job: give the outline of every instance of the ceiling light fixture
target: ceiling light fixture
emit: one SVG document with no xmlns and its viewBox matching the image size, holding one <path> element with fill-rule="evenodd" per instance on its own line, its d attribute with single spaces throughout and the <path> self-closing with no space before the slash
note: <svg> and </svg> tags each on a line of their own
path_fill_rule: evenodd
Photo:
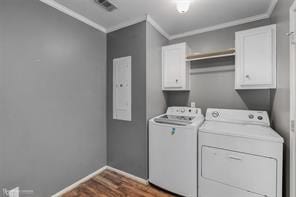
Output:
<svg viewBox="0 0 296 197">
<path fill-rule="evenodd" d="M 176 0 L 176 8 L 178 12 L 182 14 L 187 12 L 188 11 L 190 6 L 191 0 Z"/>
</svg>

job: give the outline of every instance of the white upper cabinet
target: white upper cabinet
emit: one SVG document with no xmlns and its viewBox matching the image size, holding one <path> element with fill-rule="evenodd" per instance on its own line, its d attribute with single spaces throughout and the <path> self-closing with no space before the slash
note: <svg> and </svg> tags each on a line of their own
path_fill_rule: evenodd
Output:
<svg viewBox="0 0 296 197">
<path fill-rule="evenodd" d="M 235 89 L 271 89 L 276 88 L 276 24 L 267 26 L 236 32 L 236 54 Z"/>
<path fill-rule="evenodd" d="M 189 74 L 190 68 L 190 63 L 185 61 L 188 53 L 189 55 L 189 49 L 186 43 L 181 43 L 172 45 L 162 47 L 162 88 L 163 90 L 172 91 L 183 91 L 190 90 L 190 77 L 189 79 L 190 73 Z"/>
</svg>

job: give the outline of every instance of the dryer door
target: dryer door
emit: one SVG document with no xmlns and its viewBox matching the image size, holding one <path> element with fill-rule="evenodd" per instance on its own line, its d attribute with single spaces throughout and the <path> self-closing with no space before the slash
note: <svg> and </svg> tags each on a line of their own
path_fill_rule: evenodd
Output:
<svg viewBox="0 0 296 197">
<path fill-rule="evenodd" d="M 266 157 L 243 153 L 222 149 L 206 146 L 202 146 L 202 165 L 201 176 L 206 179 L 220 183 L 250 192 L 264 196 L 272 197 L 276 197 L 277 179 L 277 162 L 275 159 Z"/>
</svg>

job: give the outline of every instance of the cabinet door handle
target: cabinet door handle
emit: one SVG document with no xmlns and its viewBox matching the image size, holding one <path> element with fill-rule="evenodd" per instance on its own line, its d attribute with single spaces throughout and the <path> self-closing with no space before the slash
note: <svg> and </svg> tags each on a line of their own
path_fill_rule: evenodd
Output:
<svg viewBox="0 0 296 197">
<path fill-rule="evenodd" d="M 285 34 L 288 36 L 291 36 L 295 34 L 295 32 L 290 32 Z"/>
<path fill-rule="evenodd" d="M 228 158 L 234 160 L 241 161 L 243 159 L 232 155 L 229 155 Z"/>
<path fill-rule="evenodd" d="M 176 83 L 178 83 L 178 81 L 180 80 L 176 79 Z"/>
</svg>

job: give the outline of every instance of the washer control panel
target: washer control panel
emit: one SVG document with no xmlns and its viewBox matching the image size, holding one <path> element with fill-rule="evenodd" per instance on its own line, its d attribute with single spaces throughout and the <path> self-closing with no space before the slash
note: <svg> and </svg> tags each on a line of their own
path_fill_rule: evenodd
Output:
<svg viewBox="0 0 296 197">
<path fill-rule="evenodd" d="M 183 116 L 196 116 L 201 115 L 201 109 L 199 108 L 183 107 L 169 107 L 167 110 L 166 114 L 168 115 Z"/>
<path fill-rule="evenodd" d="M 260 111 L 240 110 L 220 109 L 216 109 L 210 108 L 207 111 L 206 116 L 206 120 L 220 121 L 248 124 L 257 124 L 261 125 L 270 126 L 269 118 L 267 112 L 265 111 Z"/>
</svg>

